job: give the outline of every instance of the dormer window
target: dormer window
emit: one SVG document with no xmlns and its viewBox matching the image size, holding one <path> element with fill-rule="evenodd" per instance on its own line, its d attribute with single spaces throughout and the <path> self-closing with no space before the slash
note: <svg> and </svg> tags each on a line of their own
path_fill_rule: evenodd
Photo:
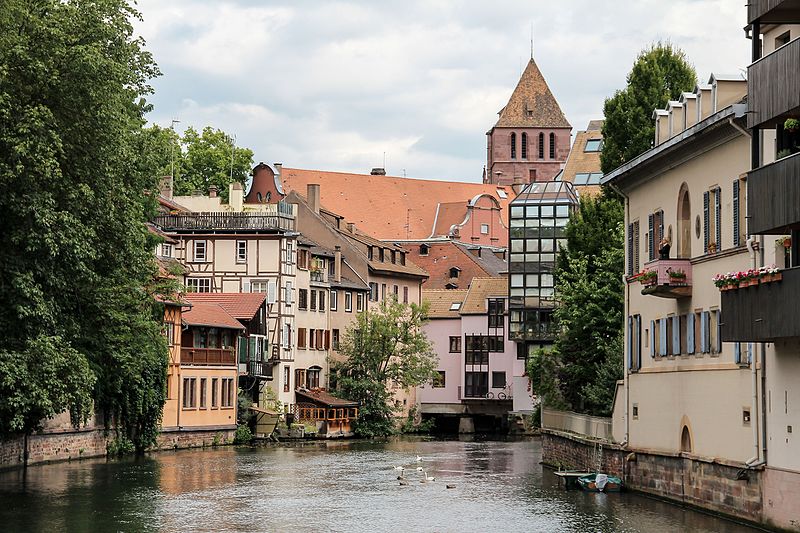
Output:
<svg viewBox="0 0 800 533">
<path fill-rule="evenodd" d="M 406 263 L 405 258 L 405 254 L 406 253 L 402 252 L 398 255 L 400 255 L 400 264 L 404 266 Z"/>
<path fill-rule="evenodd" d="M 373 248 L 372 246 L 368 246 L 367 252 L 368 258 L 369 261 L 373 260 Z"/>
<path fill-rule="evenodd" d="M 600 152 L 602 149 L 602 139 L 589 139 L 586 143 L 584 150 L 584 152 Z"/>
<path fill-rule="evenodd" d="M 452 311 L 456 311 L 460 310 L 461 304 L 460 302 L 455 302 L 451 303 L 449 310 Z"/>
<path fill-rule="evenodd" d="M 422 244 L 419 248 L 419 255 L 422 256 L 428 256 L 430 247 L 426 244 Z"/>
<path fill-rule="evenodd" d="M 391 261 L 394 265 L 396 262 L 396 252 L 397 251 L 393 250 L 391 252 Z"/>
<path fill-rule="evenodd" d="M 459 278 L 460 268 L 456 267 L 450 267 L 449 272 L 450 278 Z"/>
<path fill-rule="evenodd" d="M 379 249 L 380 261 L 381 262 L 385 262 L 385 249 L 381 248 Z"/>
</svg>

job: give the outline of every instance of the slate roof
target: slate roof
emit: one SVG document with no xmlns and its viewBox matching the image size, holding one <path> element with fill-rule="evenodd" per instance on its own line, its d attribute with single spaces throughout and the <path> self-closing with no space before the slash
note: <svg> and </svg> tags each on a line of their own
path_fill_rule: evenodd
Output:
<svg viewBox="0 0 800 533">
<path fill-rule="evenodd" d="M 495 127 L 523 127 L 546 128 L 571 128 L 571 127 L 533 58 L 531 58 L 507 104 L 499 113 L 499 117 Z"/>
<path fill-rule="evenodd" d="M 194 296 L 195 294 L 190 295 L 186 294 L 186 299 L 192 303 L 191 309 L 182 312 L 182 321 L 186 324 L 192 326 L 198 326 L 215 327 L 241 330 L 245 329 L 242 324 L 228 313 L 219 305 L 215 303 L 204 303 L 190 300 L 190 296 Z"/>
<path fill-rule="evenodd" d="M 256 293 L 187 293 L 185 298 L 193 304 L 216 304 L 223 308 L 228 314 L 237 319 L 250 320 L 255 316 L 259 309 L 264 303 L 266 299 L 266 293 L 254 292 Z"/>
<path fill-rule="evenodd" d="M 433 319 L 440 318 L 456 318 L 460 317 L 459 310 L 450 310 L 453 303 L 463 303 L 468 291 L 467 289 L 423 289 L 421 295 L 422 302 L 428 302 L 430 306 L 429 309 L 428 317 Z"/>
<path fill-rule="evenodd" d="M 469 200 L 480 194 L 490 194 L 500 203 L 504 223 L 508 223 L 508 204 L 514 194 L 510 186 L 491 184 L 418 179 L 388 176 L 299 169 L 283 167 L 281 176 L 286 190 L 293 190 L 305 198 L 308 184 L 320 184 L 320 202 L 324 210 L 335 213 L 365 229 L 378 239 L 389 240 L 426 239 L 432 234 L 437 209 L 440 203 L 462 202 L 465 206 Z M 501 197 L 497 190 L 502 190 L 507 198 Z"/>
<path fill-rule="evenodd" d="M 483 314 L 487 313 L 486 299 L 493 297 L 508 297 L 508 282 L 506 278 L 473 278 L 460 311 L 461 315 L 472 314 Z"/>
</svg>

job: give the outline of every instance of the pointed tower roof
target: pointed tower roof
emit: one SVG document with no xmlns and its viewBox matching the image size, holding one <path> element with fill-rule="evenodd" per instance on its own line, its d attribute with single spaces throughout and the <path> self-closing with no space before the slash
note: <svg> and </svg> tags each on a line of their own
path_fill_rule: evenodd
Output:
<svg viewBox="0 0 800 533">
<path fill-rule="evenodd" d="M 550 90 L 541 72 L 532 57 L 531 58 L 507 104 L 499 113 L 499 118 L 494 127 L 527 127 L 550 128 L 571 128 L 557 101 Z"/>
</svg>

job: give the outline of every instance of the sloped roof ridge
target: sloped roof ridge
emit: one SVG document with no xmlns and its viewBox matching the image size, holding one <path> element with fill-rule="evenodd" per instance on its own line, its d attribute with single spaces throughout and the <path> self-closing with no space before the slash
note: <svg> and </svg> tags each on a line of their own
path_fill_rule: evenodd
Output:
<svg viewBox="0 0 800 533">
<path fill-rule="evenodd" d="M 571 128 L 571 126 L 533 58 L 531 58 L 521 76 L 507 103 L 500 112 L 495 127 L 532 127 L 555 128 Z"/>
<path fill-rule="evenodd" d="M 507 190 L 511 188 L 509 185 L 489 184 L 477 181 L 463 181 L 443 179 L 419 178 L 404 176 L 380 175 L 374 175 L 367 173 L 340 171 L 334 171 L 318 169 L 308 169 L 292 167 L 283 167 L 283 171 L 293 170 L 307 172 L 319 172 L 325 174 L 336 174 L 354 176 L 360 176 L 374 178 L 384 180 L 400 180 L 412 182 L 425 182 L 448 183 L 463 185 L 472 185 L 490 188 L 497 188 Z"/>
</svg>

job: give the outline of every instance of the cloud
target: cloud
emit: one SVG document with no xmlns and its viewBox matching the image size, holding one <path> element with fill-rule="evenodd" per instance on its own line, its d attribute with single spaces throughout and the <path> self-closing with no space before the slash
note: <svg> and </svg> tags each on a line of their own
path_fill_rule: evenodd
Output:
<svg viewBox="0 0 800 533">
<path fill-rule="evenodd" d="M 387 1 L 244 1 L 140 0 L 138 5 L 145 21 L 136 25 L 165 74 L 156 81 L 151 121 L 166 125 L 176 116 L 183 127 L 213 125 L 237 136 L 238 143 L 254 149 L 256 160 L 280 161 L 289 166 L 363 172 L 385 161 L 390 174 L 471 181 L 479 180 L 485 158 L 485 136 L 514 87 L 530 51 L 530 29 L 533 22 L 537 62 L 575 130 L 584 128 L 590 119 L 601 118 L 603 99 L 622 86 L 638 51 L 655 40 L 666 39 L 683 48 L 703 79 L 713 72 L 733 72 L 747 63 L 749 45 L 742 31 L 746 8 L 724 0 L 698 0 L 601 2 L 582 0 L 563 2 L 497 0 L 489 2 L 431 0 Z"/>
</svg>

